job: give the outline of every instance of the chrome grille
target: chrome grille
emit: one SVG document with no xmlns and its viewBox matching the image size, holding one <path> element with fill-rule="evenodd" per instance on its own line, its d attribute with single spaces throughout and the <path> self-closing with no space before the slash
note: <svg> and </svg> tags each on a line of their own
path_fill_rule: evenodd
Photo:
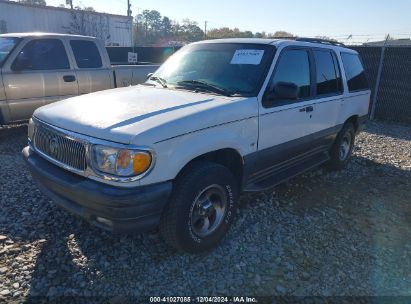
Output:
<svg viewBox="0 0 411 304">
<path fill-rule="evenodd" d="M 87 167 L 86 150 L 84 143 L 72 139 L 59 132 L 47 127 L 42 126 L 41 124 L 37 124 L 35 130 L 33 143 L 35 148 L 47 156 L 63 164 L 78 170 L 84 171 Z"/>
</svg>

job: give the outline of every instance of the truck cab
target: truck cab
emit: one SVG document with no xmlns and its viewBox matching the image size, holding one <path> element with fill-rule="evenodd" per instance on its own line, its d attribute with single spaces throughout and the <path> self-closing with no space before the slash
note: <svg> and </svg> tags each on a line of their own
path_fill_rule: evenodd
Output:
<svg viewBox="0 0 411 304">
<path fill-rule="evenodd" d="M 145 80 L 147 73 L 154 72 L 157 66 L 145 66 L 139 67 L 142 75 L 133 81 L 133 74 L 130 68 L 112 68 L 107 52 L 102 42 L 96 38 L 76 35 L 45 33 L 17 33 L 0 35 L 0 66 L 1 70 L 0 77 L 0 124 L 24 120 L 28 120 L 36 109 L 44 105 L 75 96 L 102 90 L 139 83 Z M 138 69 L 132 66 L 133 70 Z"/>
</svg>

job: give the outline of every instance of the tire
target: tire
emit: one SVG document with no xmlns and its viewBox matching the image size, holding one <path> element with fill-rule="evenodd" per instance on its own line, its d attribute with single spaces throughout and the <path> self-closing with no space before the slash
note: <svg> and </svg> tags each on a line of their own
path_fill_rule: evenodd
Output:
<svg viewBox="0 0 411 304">
<path fill-rule="evenodd" d="M 237 208 L 239 191 L 237 182 L 232 173 L 225 167 L 219 164 L 208 162 L 195 162 L 178 177 L 174 185 L 173 193 L 169 202 L 162 215 L 160 226 L 160 232 L 164 240 L 170 245 L 181 251 L 196 253 L 208 250 L 218 245 L 226 233 L 233 221 Z"/>
<path fill-rule="evenodd" d="M 328 167 L 333 170 L 340 170 L 344 168 L 349 161 L 351 156 L 355 141 L 355 130 L 354 126 L 351 122 L 347 122 L 339 133 L 331 149 L 330 154 L 330 159 L 328 163 Z"/>
</svg>

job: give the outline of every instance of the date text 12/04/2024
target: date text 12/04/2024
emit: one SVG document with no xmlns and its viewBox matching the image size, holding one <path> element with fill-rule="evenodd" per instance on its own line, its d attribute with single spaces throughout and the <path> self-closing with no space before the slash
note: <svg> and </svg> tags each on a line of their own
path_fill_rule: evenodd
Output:
<svg viewBox="0 0 411 304">
<path fill-rule="evenodd" d="M 150 303 L 259 303 L 255 297 L 245 297 L 241 296 L 227 297 L 209 297 L 205 296 L 197 297 L 169 297 L 150 297 Z"/>
</svg>

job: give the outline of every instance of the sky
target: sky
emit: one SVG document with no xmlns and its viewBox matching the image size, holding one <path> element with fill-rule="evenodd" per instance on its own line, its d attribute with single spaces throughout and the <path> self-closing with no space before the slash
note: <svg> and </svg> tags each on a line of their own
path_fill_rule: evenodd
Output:
<svg viewBox="0 0 411 304">
<path fill-rule="evenodd" d="M 187 18 L 198 22 L 200 26 L 204 28 L 204 21 L 208 21 L 208 28 L 229 27 L 237 27 L 241 30 L 250 30 L 254 32 L 264 31 L 270 33 L 281 30 L 287 31 L 299 36 L 309 37 L 320 36 L 326 36 L 347 42 L 383 40 L 387 33 L 396 38 L 411 38 L 411 0 L 388 1 L 384 0 L 344 0 L 340 1 L 320 0 L 271 0 L 221 0 L 217 1 L 213 0 L 180 0 L 176 1 L 164 0 L 131 0 L 133 16 L 145 9 L 158 10 L 162 15 L 178 21 Z M 91 6 L 97 11 L 125 15 L 127 11 L 127 0 L 73 0 L 73 5 Z M 49 5 L 57 6 L 66 0 L 46 0 Z M 349 34 L 354 36 L 347 40 Z"/>
</svg>

